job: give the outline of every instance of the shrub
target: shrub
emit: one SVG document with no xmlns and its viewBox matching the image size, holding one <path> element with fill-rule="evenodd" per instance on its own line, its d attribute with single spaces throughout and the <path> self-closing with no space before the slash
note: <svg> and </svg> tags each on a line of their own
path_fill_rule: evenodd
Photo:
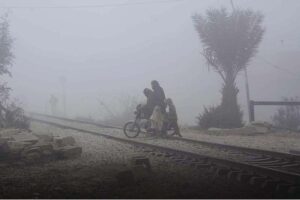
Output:
<svg viewBox="0 0 300 200">
<path fill-rule="evenodd" d="M 278 109 L 272 118 L 274 125 L 279 127 L 291 129 L 298 130 L 298 129 L 300 125 L 300 106 L 295 106 L 283 106 Z M 284 98 L 283 100 L 287 102 L 292 101 L 299 101 L 299 98 L 297 97 L 293 97 L 295 98 Z"/>
<path fill-rule="evenodd" d="M 28 129 L 30 125 L 30 121 L 28 117 L 26 117 L 23 109 L 15 104 L 16 103 L 12 103 L 5 109 L 5 113 L 3 119 L 3 124 L 5 128 L 11 128 L 11 127 L 24 129 Z"/>
<path fill-rule="evenodd" d="M 242 119 L 242 113 L 240 110 L 239 106 L 235 107 L 235 109 L 224 108 L 220 105 L 221 106 L 216 106 L 204 107 L 204 112 L 197 117 L 199 127 L 203 129 L 207 129 L 212 127 L 219 128 L 235 128 L 243 126 Z"/>
<path fill-rule="evenodd" d="M 198 125 L 203 129 L 207 129 L 211 127 L 219 127 L 220 121 L 220 107 L 211 106 L 209 107 L 204 107 L 204 110 L 202 114 L 201 114 L 197 117 L 198 121 Z"/>
</svg>

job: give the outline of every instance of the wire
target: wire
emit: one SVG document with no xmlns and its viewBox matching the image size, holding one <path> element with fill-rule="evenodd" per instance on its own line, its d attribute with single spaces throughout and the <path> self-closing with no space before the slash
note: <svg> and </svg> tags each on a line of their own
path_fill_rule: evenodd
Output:
<svg viewBox="0 0 300 200">
<path fill-rule="evenodd" d="M 56 9 L 81 8 L 94 8 L 113 7 L 122 7 L 138 5 L 155 4 L 169 3 L 182 1 L 184 0 L 160 0 L 156 1 L 144 2 L 126 3 L 112 4 L 107 4 L 89 5 L 83 5 L 65 6 L 0 6 L 0 9 Z"/>
<path fill-rule="evenodd" d="M 278 66 L 279 65 L 276 65 L 272 63 L 263 57 L 258 55 L 257 57 L 258 57 L 267 64 L 271 67 L 275 68 L 276 69 L 284 72 L 290 75 L 292 75 L 298 79 L 299 81 L 300 77 L 300 76 L 288 70 Z"/>
</svg>

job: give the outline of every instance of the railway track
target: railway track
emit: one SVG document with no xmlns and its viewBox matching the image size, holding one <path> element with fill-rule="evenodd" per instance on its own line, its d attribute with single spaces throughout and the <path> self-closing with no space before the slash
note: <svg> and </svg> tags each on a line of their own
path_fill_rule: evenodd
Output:
<svg viewBox="0 0 300 200">
<path fill-rule="evenodd" d="M 51 116 L 39 114 L 32 115 L 41 117 L 31 117 L 32 120 L 39 122 L 66 129 L 70 129 L 95 135 L 101 136 L 105 138 L 127 143 L 136 146 L 139 150 L 154 156 L 161 156 L 172 159 L 177 163 L 187 165 L 196 168 L 208 168 L 216 176 L 225 176 L 228 178 L 237 180 L 263 189 L 267 189 L 273 192 L 280 196 L 286 197 L 285 195 L 300 197 L 300 157 L 296 155 L 248 148 L 199 141 L 183 138 L 174 138 L 164 140 L 164 144 L 175 142 L 176 147 L 170 146 L 159 145 L 152 141 L 152 143 L 144 139 L 129 139 L 122 137 L 112 135 L 104 134 L 100 131 L 96 129 L 76 127 L 74 124 L 87 124 L 101 128 L 122 129 L 118 127 L 108 126 L 96 123 Z M 203 150 L 204 147 L 210 150 L 218 151 L 218 155 L 214 156 L 209 153 L 204 154 L 197 151 L 190 151 L 189 148 L 183 148 L 176 145 L 177 142 L 184 143 L 193 149 L 199 148 Z M 64 125 L 68 122 L 74 125 Z M 46 120 L 41 118 L 46 118 Z"/>
</svg>

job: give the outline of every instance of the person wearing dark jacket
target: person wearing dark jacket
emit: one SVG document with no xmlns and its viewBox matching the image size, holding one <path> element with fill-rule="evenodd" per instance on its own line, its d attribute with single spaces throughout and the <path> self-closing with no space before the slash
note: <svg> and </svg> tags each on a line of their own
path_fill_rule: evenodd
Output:
<svg viewBox="0 0 300 200">
<path fill-rule="evenodd" d="M 163 113 L 165 113 L 165 107 L 166 109 L 165 103 L 165 101 L 164 103 L 166 97 L 165 96 L 164 90 L 163 89 L 158 82 L 159 81 L 154 80 L 151 82 L 152 90 L 153 88 L 153 93 L 155 101 L 155 105 L 160 106 L 162 110 Z"/>
<path fill-rule="evenodd" d="M 152 114 L 154 108 L 156 104 L 155 101 L 154 93 L 151 89 L 147 88 L 145 88 L 143 92 L 147 99 L 147 100 L 146 104 L 141 107 L 143 113 L 146 119 L 149 119 Z"/>
</svg>

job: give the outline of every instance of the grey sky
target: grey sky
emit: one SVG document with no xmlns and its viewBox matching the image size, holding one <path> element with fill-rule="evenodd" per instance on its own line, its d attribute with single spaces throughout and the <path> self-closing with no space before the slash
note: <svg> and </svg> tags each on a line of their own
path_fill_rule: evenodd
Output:
<svg viewBox="0 0 300 200">
<path fill-rule="evenodd" d="M 195 13 L 204 13 L 207 8 L 219 7 L 223 6 L 231 9 L 229 0 L 188 0 L 160 3 L 156 0 L 96 0 L 92 1 L 74 0 L 0 0 L 1 6 L 50 6 L 111 4 L 139 2 L 158 2 L 150 4 L 123 7 L 50 9 L 10 9 L 9 14 L 12 35 L 15 39 L 14 48 L 16 59 L 12 68 L 13 78 L 9 78 L 9 84 L 14 90 L 13 95 L 23 101 L 26 109 L 35 111 L 44 112 L 51 93 L 61 98 L 62 94 L 62 88 L 58 78 L 65 76 L 67 80 L 67 92 L 68 116 L 80 115 L 101 118 L 105 110 L 101 111 L 96 99 L 98 97 L 114 108 L 116 104 L 116 99 L 127 95 L 136 96 L 143 101 L 142 90 L 146 87 L 150 87 L 150 81 L 154 79 L 158 80 L 164 88 L 167 96 L 173 98 L 176 105 L 181 123 L 194 124 L 196 115 L 202 110 L 204 105 L 219 104 L 220 98 L 221 80 L 212 70 L 208 71 L 206 64 L 200 54 L 201 44 L 190 17 Z M 254 58 L 249 67 L 249 75 L 251 98 L 258 100 L 279 100 L 284 96 L 299 96 L 300 70 L 299 66 L 300 56 L 300 27 L 299 20 L 300 0 L 234 0 L 235 7 L 250 8 L 261 11 L 265 16 L 266 33 L 260 47 L 258 56 Z M 238 78 L 239 96 L 239 102 L 244 110 L 246 106 L 243 73 Z M 270 66 L 264 59 L 284 69 L 280 70 Z M 261 118 L 269 117 L 262 109 Z M 0 9 L 3 14 L 8 9 Z"/>
</svg>

